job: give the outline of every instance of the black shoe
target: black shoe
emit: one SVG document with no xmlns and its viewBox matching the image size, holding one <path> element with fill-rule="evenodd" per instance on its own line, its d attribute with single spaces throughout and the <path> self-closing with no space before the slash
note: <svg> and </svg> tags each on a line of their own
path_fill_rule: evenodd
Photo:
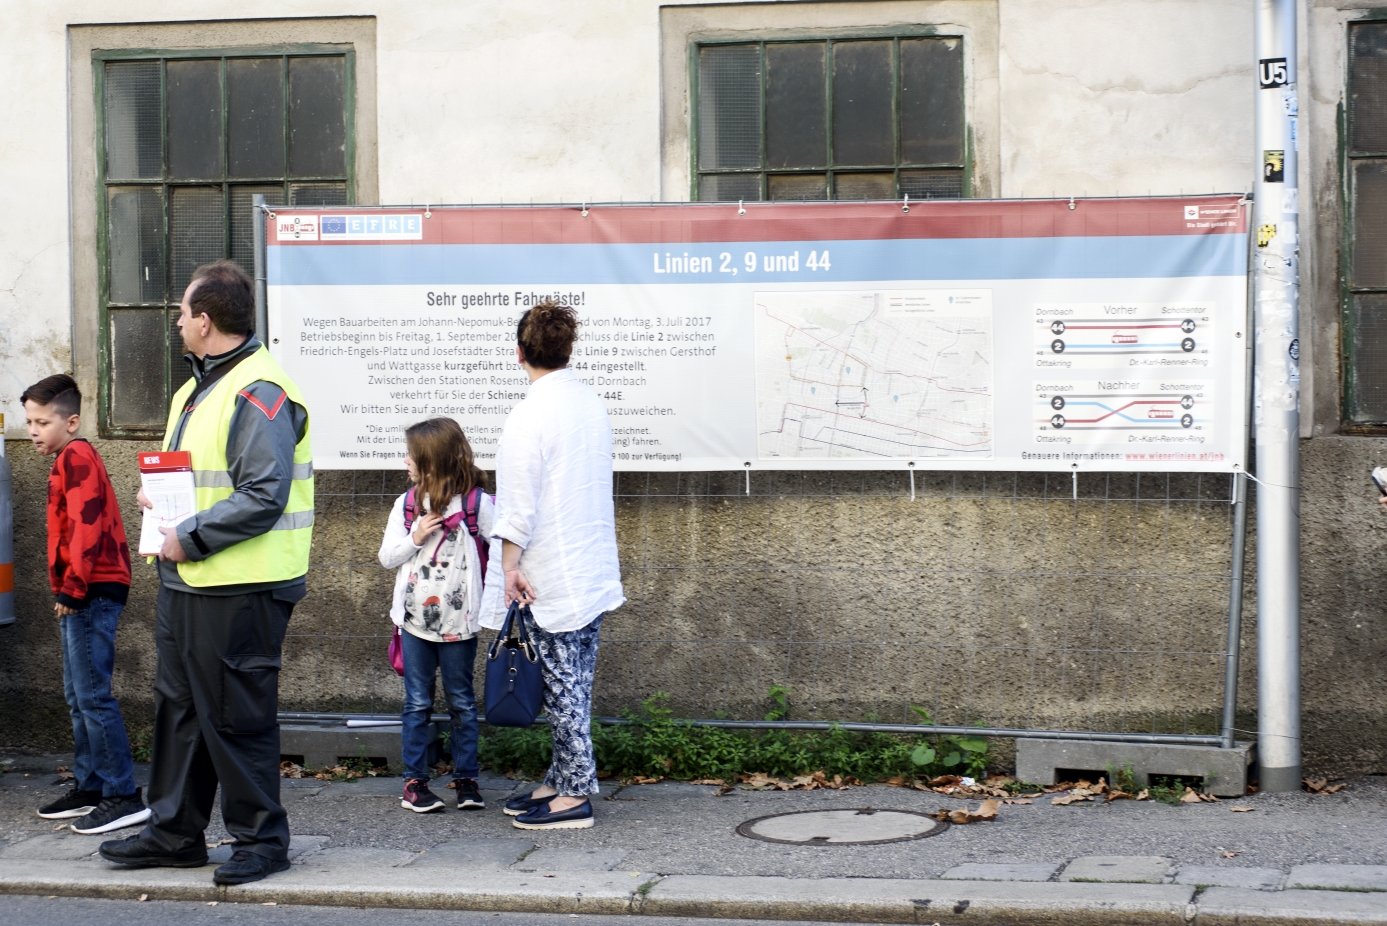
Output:
<svg viewBox="0 0 1387 926">
<path fill-rule="evenodd" d="M 405 781 L 401 806 L 417 813 L 423 813 L 443 809 L 445 805 L 443 801 L 429 789 L 427 779 L 413 778 Z"/>
<path fill-rule="evenodd" d="M 72 831 L 84 835 L 104 833 L 144 823 L 149 819 L 151 812 L 141 798 L 141 792 L 138 788 L 134 794 L 121 797 L 104 798 L 93 811 L 71 824 Z"/>
<path fill-rule="evenodd" d="M 469 778 L 458 778 L 453 780 L 453 787 L 456 792 L 457 803 L 458 809 L 481 809 L 485 807 L 485 802 L 480 792 L 477 780 Z"/>
<path fill-rule="evenodd" d="M 551 811 L 547 803 L 542 803 L 521 815 L 516 816 L 512 823 L 515 828 L 534 830 L 541 829 L 566 829 L 591 828 L 595 822 L 593 810 L 590 800 L 586 800 L 581 804 L 563 811 Z M 553 800 L 552 796 L 545 800 Z"/>
<path fill-rule="evenodd" d="M 291 866 L 288 859 L 273 859 L 242 849 L 234 852 L 231 859 L 214 871 L 213 880 L 216 885 L 229 885 L 242 884 L 260 880 L 271 874 L 287 870 Z"/>
<path fill-rule="evenodd" d="M 101 791 L 84 791 L 73 785 L 63 796 L 39 808 L 37 812 L 40 817 L 46 819 L 60 819 L 82 817 L 92 812 L 102 800 Z"/>
<path fill-rule="evenodd" d="M 98 850 L 101 857 L 107 861 L 138 868 L 152 867 L 195 868 L 207 865 L 208 857 L 205 846 L 196 846 L 173 853 L 169 853 L 141 835 L 134 835 L 122 840 L 111 840 L 102 843 Z"/>
<path fill-rule="evenodd" d="M 537 799 L 532 796 L 533 792 L 524 796 L 512 798 L 503 805 L 503 813 L 512 816 L 518 816 L 540 806 L 547 804 L 556 794 Z"/>
</svg>

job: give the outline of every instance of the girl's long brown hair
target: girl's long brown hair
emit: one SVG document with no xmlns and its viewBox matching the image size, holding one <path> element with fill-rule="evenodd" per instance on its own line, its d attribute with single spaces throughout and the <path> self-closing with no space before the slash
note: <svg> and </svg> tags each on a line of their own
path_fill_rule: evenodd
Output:
<svg viewBox="0 0 1387 926">
<path fill-rule="evenodd" d="M 414 461 L 419 475 L 417 497 L 419 506 L 427 505 L 430 512 L 444 513 L 453 496 L 467 494 L 473 487 L 485 485 L 485 474 L 474 464 L 473 451 L 460 426 L 451 418 L 439 417 L 417 423 L 406 429 L 405 435 L 408 452 Z"/>
</svg>

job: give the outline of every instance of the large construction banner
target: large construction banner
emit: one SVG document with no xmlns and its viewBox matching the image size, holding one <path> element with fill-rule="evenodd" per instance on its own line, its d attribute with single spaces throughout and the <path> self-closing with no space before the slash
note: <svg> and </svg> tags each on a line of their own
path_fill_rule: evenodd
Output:
<svg viewBox="0 0 1387 926">
<path fill-rule="evenodd" d="M 430 416 L 454 416 L 467 432 L 481 465 L 490 467 L 507 414 L 527 394 L 528 380 L 515 358 L 516 321 L 526 308 L 549 297 L 574 307 L 584 324 L 570 365 L 609 408 L 618 470 L 904 469 L 1237 471 L 1245 454 L 1248 241 L 1245 210 L 1237 195 L 1141 199 L 863 203 L 288 209 L 266 219 L 270 349 L 308 398 L 317 468 L 400 468 L 404 427 Z"/>
</svg>

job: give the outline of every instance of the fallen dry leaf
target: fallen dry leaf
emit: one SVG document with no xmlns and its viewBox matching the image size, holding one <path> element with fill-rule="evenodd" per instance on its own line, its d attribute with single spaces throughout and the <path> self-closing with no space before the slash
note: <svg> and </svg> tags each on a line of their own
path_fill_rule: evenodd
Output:
<svg viewBox="0 0 1387 926">
<path fill-rule="evenodd" d="M 71 771 L 70 767 L 66 766 L 56 766 L 54 771 L 58 773 Z"/>
<path fill-rule="evenodd" d="M 1255 809 L 1253 807 L 1241 806 L 1233 806 L 1229 808 L 1231 812 L 1251 812 Z"/>
<path fill-rule="evenodd" d="M 1009 799 L 1003 799 L 1003 803 L 1013 805 L 1028 805 L 1032 804 L 1032 800 L 1028 799 Z"/>
<path fill-rule="evenodd" d="M 961 825 L 992 820 L 996 818 L 1000 801 L 993 799 L 982 801 L 977 811 L 970 811 L 965 808 L 951 811 L 943 808 L 931 815 L 934 819 L 947 821 L 956 825 Z"/>
<path fill-rule="evenodd" d="M 1241 853 L 1234 851 L 1226 851 L 1220 854 L 1222 858 L 1230 859 L 1235 857 Z"/>
<path fill-rule="evenodd" d="M 722 796 L 735 790 L 734 784 L 724 784 L 714 792 L 715 796 Z"/>
<path fill-rule="evenodd" d="M 690 783 L 696 785 L 711 785 L 722 786 L 726 784 L 725 780 L 718 778 L 716 779 L 704 778 L 692 780 Z"/>
<path fill-rule="evenodd" d="M 147 901 L 149 896 L 147 893 L 139 895 L 138 900 L 142 902 Z"/>
<path fill-rule="evenodd" d="M 1139 792 L 1138 792 L 1134 799 L 1138 801 L 1150 801 L 1149 789 L 1143 789 Z"/>
<path fill-rule="evenodd" d="M 630 779 L 630 783 L 634 785 L 645 785 L 657 783 L 663 779 L 662 776 L 648 777 L 639 775 Z"/>
<path fill-rule="evenodd" d="M 1093 796 L 1082 790 L 1077 790 L 1065 795 L 1059 796 L 1052 799 L 1051 804 L 1058 806 L 1066 806 L 1074 803 L 1093 800 Z"/>
<path fill-rule="evenodd" d="M 1187 787 L 1184 794 L 1180 797 L 1179 802 L 1182 803 L 1198 803 L 1202 800 L 1199 794 L 1191 788 Z"/>
</svg>

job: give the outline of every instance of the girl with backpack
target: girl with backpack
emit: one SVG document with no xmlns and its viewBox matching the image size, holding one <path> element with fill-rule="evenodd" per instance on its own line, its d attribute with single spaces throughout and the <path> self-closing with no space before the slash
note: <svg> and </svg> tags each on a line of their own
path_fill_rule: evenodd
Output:
<svg viewBox="0 0 1387 926">
<path fill-rule="evenodd" d="M 445 803 L 429 789 L 427 758 L 435 673 L 441 674 L 451 721 L 450 749 L 454 765 L 453 786 L 459 810 L 485 807 L 478 785 L 478 725 L 473 679 L 483 582 L 487 569 L 489 537 L 493 521 L 493 500 L 482 489 L 486 475 L 474 464 L 472 450 L 460 426 L 451 418 L 434 418 L 406 428 L 406 466 L 414 486 L 394 501 L 378 557 L 384 567 L 398 569 L 390 615 L 403 659 L 405 698 L 402 714 L 402 756 L 406 771 L 401 807 L 419 813 L 443 809 Z"/>
</svg>

